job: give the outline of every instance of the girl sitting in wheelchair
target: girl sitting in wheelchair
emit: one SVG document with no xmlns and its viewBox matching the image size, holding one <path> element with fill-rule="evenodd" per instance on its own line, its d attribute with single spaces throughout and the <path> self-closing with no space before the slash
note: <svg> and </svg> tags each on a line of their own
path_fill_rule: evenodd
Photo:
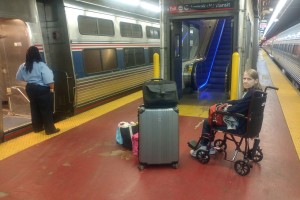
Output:
<svg viewBox="0 0 300 200">
<path fill-rule="evenodd" d="M 246 129 L 246 121 L 244 118 L 240 118 L 232 116 L 223 116 L 219 118 L 222 120 L 211 119 L 211 117 L 200 122 L 195 128 L 203 123 L 203 127 L 201 136 L 199 142 L 195 148 L 190 151 L 191 156 L 196 157 L 199 150 L 209 151 L 210 154 L 215 154 L 215 148 L 211 147 L 211 143 L 214 139 L 214 133 L 212 130 L 212 126 L 217 126 L 217 129 L 223 131 L 241 135 L 245 133 Z M 218 105 L 214 105 L 216 109 L 220 108 L 224 111 L 231 113 L 238 113 L 243 115 L 247 115 L 251 99 L 253 93 L 258 90 L 262 90 L 257 71 L 253 69 L 249 69 L 244 72 L 243 77 L 243 85 L 245 93 L 241 99 L 228 101 L 226 103 Z"/>
</svg>

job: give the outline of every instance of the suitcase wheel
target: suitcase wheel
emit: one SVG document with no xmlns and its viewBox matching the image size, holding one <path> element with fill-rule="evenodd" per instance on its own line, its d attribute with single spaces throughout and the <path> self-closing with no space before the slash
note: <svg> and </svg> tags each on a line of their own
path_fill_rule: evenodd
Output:
<svg viewBox="0 0 300 200">
<path fill-rule="evenodd" d="M 172 167 L 175 169 L 179 168 L 178 167 L 178 162 L 174 163 L 172 163 Z"/>
<path fill-rule="evenodd" d="M 144 170 L 145 166 L 143 164 L 139 164 L 139 166 L 138 167 L 140 171 Z"/>
</svg>

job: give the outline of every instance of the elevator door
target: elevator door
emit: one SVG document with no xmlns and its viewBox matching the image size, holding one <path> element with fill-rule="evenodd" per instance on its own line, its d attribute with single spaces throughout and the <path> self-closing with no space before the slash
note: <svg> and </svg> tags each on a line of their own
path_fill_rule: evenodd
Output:
<svg viewBox="0 0 300 200">
<path fill-rule="evenodd" d="M 180 99 L 182 96 L 182 23 L 181 21 L 177 22 L 178 21 L 173 21 L 171 24 L 171 47 L 170 51 L 171 59 L 171 80 L 174 80 L 176 83 L 177 85 L 178 95 Z"/>
</svg>

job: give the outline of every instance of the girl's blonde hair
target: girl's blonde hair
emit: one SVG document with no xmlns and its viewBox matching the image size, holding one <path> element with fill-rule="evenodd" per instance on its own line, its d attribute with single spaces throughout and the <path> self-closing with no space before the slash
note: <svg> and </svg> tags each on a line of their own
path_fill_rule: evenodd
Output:
<svg viewBox="0 0 300 200">
<path fill-rule="evenodd" d="M 257 71 L 253 69 L 250 69 L 245 71 L 252 79 L 253 77 L 253 79 L 258 81 L 253 87 L 254 88 L 260 90 L 262 90 L 262 87 L 259 81 L 259 77 L 259 76 Z"/>
</svg>

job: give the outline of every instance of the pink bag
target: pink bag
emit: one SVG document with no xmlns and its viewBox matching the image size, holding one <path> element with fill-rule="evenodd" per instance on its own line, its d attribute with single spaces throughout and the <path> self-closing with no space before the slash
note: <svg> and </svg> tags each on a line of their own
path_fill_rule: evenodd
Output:
<svg viewBox="0 0 300 200">
<path fill-rule="evenodd" d="M 132 135 L 132 151 L 133 155 L 138 156 L 138 144 L 139 138 L 138 140 L 139 136 L 139 133 L 135 133 L 137 134 Z"/>
</svg>

